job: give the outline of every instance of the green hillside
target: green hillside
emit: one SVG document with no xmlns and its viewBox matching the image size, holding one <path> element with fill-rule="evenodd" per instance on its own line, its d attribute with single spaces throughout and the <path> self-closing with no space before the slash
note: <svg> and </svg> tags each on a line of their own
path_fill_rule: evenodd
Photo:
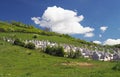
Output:
<svg viewBox="0 0 120 77">
<path fill-rule="evenodd" d="M 51 56 L 43 53 L 38 50 L 31 50 L 27 49 L 4 42 L 0 40 L 0 77 L 119 77 L 120 75 L 119 71 L 116 71 L 112 70 L 112 67 L 117 63 L 113 62 L 105 62 L 93 61 L 82 59 L 73 59 L 58 57 Z M 29 54 L 30 53 L 32 54 Z"/>
<path fill-rule="evenodd" d="M 41 32 L 39 29 L 35 28 L 34 27 L 30 25 L 26 25 L 18 22 L 13 22 L 11 23 L 3 22 L 1 20 L 0 25 L 0 32 L 26 32 L 31 33 L 32 32 L 37 33 Z"/>
<path fill-rule="evenodd" d="M 118 62 L 107 62 L 95 61 L 87 59 L 80 58 L 76 59 L 73 59 L 61 57 L 51 56 L 42 52 L 41 50 L 37 49 L 35 49 L 31 50 L 23 47 L 17 46 L 7 42 L 3 41 L 2 37 L 3 38 L 18 38 L 22 40 L 27 40 L 31 39 L 36 40 L 48 40 L 52 42 L 62 43 L 67 44 L 78 46 L 85 47 L 89 49 L 94 50 L 94 46 L 99 48 L 100 51 L 103 47 L 107 49 L 111 49 L 111 47 L 109 46 L 105 46 L 99 45 L 89 42 L 83 41 L 85 40 L 76 39 L 67 35 L 60 34 L 52 32 L 47 32 L 36 28 L 32 26 L 23 24 L 24 23 L 14 22 L 10 23 L 4 22 L 0 22 L 0 77 L 119 77 L 120 75 L 119 71 L 118 70 L 114 70 L 112 69 L 116 64 Z M 119 47 L 118 45 L 114 47 Z M 34 37 L 35 35 L 36 37 L 36 38 Z M 119 68 L 118 66 L 117 68 Z"/>
<path fill-rule="evenodd" d="M 94 43 L 85 41 L 80 39 L 77 39 L 65 34 L 60 34 L 53 32 L 41 30 L 37 28 L 35 28 L 35 27 L 31 25 L 27 25 L 20 22 L 16 22 L 14 21 L 9 23 L 7 22 L 2 22 L 1 20 L 0 25 L 0 37 L 3 38 L 1 37 L 15 38 L 19 38 L 23 40 L 34 39 L 34 37 L 33 39 L 34 35 L 37 35 L 37 38 L 35 39 L 40 40 L 47 40 L 53 42 L 62 43 L 69 44 L 77 46 L 87 47 L 89 49 L 94 50 L 94 47 L 99 47 L 99 50 L 102 50 L 103 48 L 108 49 L 112 48 L 110 46 L 106 46 L 98 45 Z M 90 47 L 91 45 L 91 49 Z"/>
</svg>

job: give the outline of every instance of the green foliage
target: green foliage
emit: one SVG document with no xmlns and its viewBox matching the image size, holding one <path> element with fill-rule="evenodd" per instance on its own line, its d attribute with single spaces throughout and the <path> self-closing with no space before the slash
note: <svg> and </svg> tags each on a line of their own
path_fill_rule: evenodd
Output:
<svg viewBox="0 0 120 77">
<path fill-rule="evenodd" d="M 68 38 L 72 38 L 70 35 L 66 34 L 62 34 L 62 37 Z"/>
<path fill-rule="evenodd" d="M 119 48 L 120 50 L 120 44 L 118 44 L 113 46 L 116 48 Z"/>
<path fill-rule="evenodd" d="M 25 28 L 27 27 L 27 25 L 20 22 L 12 21 L 11 24 L 12 25 Z"/>
<path fill-rule="evenodd" d="M 59 46 L 58 47 L 56 50 L 56 56 L 64 57 L 64 51 L 63 47 Z"/>
<path fill-rule="evenodd" d="M 24 46 L 27 48 L 31 49 L 35 49 L 35 44 L 32 43 L 28 43 Z"/>
<path fill-rule="evenodd" d="M 0 43 L 3 43 L 3 45 L 0 45 L 0 77 L 120 77 L 120 72 L 118 71 L 114 71 L 111 69 L 115 64 L 117 62 L 105 62 L 97 61 L 87 60 L 82 58 L 76 59 L 65 58 L 61 57 L 51 56 L 37 50 L 33 50 L 27 49 L 26 48 L 14 45 L 11 44 L 0 40 Z M 93 65 L 91 66 L 79 65 L 79 62 L 80 64 L 89 63 Z M 78 65 L 74 65 L 74 63 L 78 64 Z M 27 34 L 26 37 L 28 37 Z M 65 62 L 65 66 L 64 64 Z M 71 64 L 73 65 L 70 65 Z"/>
<path fill-rule="evenodd" d="M 21 39 L 15 39 L 14 44 L 14 45 L 18 45 L 24 47 L 25 45 L 25 43 L 21 41 L 19 40 Z"/>
<path fill-rule="evenodd" d="M 16 32 L 29 33 L 40 33 L 41 31 L 42 30 L 38 29 L 31 25 L 24 24 L 20 22 L 12 21 L 11 23 L 5 22 L 0 22 L 0 32 Z"/>
<path fill-rule="evenodd" d="M 57 47 L 53 47 L 47 46 L 45 50 L 45 53 L 55 56 L 64 57 L 64 51 L 63 47 L 59 46 Z"/>
<path fill-rule="evenodd" d="M 51 36 L 59 36 L 60 34 L 53 32 L 42 31 L 40 34 L 42 35 Z"/>
<path fill-rule="evenodd" d="M 90 61 L 87 60 L 82 58 L 77 59 L 73 59 L 60 57 L 51 56 L 38 51 L 39 50 L 31 50 L 16 45 L 12 45 L 6 42 L 0 40 L 0 77 L 120 77 L 120 72 L 118 71 L 113 71 L 113 69 L 119 69 L 119 65 L 115 65 L 117 66 L 112 69 L 111 68 L 116 64 L 113 62 L 108 62 Z M 10 37 L 14 35 L 15 35 L 14 38 L 17 38 L 15 37 L 22 39 L 20 40 L 16 40 L 18 45 L 20 44 L 18 43 L 22 41 L 21 40 L 25 40 L 33 39 L 33 35 L 36 34 L 40 34 L 36 39 L 39 40 L 48 40 L 53 42 L 69 44 L 78 46 L 82 46 L 86 45 L 86 47 L 89 47 L 89 45 L 95 45 L 92 43 L 86 43 L 86 41 L 80 40 L 72 39 L 68 37 L 65 37 L 56 33 L 57 34 L 46 34 L 50 37 L 42 35 L 40 33 L 41 31 L 35 28 L 31 27 L 27 27 L 27 28 L 19 26 L 17 26 L 4 22 L 0 22 L 0 31 L 1 29 L 0 37 Z M 92 63 L 92 66 L 80 66 L 82 65 L 74 66 L 68 66 L 71 62 L 80 63 L 85 62 Z M 49 47 L 47 52 L 46 50 L 46 53 L 54 54 L 54 55 L 58 54 L 58 56 L 64 56 L 62 55 L 65 53 L 57 52 L 50 53 L 49 49 Z M 63 62 L 64 64 L 67 60 L 68 65 L 62 65 Z M 78 53 L 74 53 L 73 57 L 75 57 L 74 55 L 78 56 L 79 57 Z M 58 49 L 51 48 L 50 51 L 57 50 Z M 2 33 L 4 32 L 10 32 L 8 33 Z M 99 48 L 99 44 L 94 46 L 98 46 Z M 104 47 L 107 48 L 112 48 L 110 47 Z M 13 33 L 9 33 L 13 31 Z M 24 33 L 22 32 L 23 30 L 24 32 Z M 101 47 L 103 47 L 102 45 Z M 60 51 L 62 51 L 61 49 Z M 61 53 L 61 55 L 59 54 Z M 71 54 L 72 56 L 72 53 Z"/>
<path fill-rule="evenodd" d="M 4 43 L 0 42 L 0 45 L 4 45 Z"/>
<path fill-rule="evenodd" d="M 43 40 L 47 40 L 52 42 L 63 43 L 70 44 L 76 46 L 80 46 L 91 50 L 95 50 L 95 47 L 98 47 L 98 50 L 102 50 L 104 47 L 105 51 L 107 49 L 115 48 L 113 49 L 119 48 L 120 48 L 120 47 L 119 45 L 113 46 L 103 46 L 90 42 L 89 42 L 79 39 L 74 38 L 69 35 L 65 34 L 61 34 L 53 32 L 48 31 L 44 31 L 34 27 L 34 26 L 21 23 L 21 22 L 12 21 L 11 23 L 5 22 L 0 21 L 0 32 L 5 33 L 3 32 L 8 33 L 16 33 L 14 34 L 18 33 L 20 35 L 16 36 L 19 38 L 30 39 L 36 38 L 34 39 Z M 33 36 L 33 34 L 39 35 L 39 37 Z M 31 37 L 28 38 L 28 36 L 29 36 Z M 25 35 L 24 37 L 22 36 Z M 27 36 L 26 35 L 27 33 Z"/>
<path fill-rule="evenodd" d="M 6 37 L 9 38 L 14 38 L 12 39 L 16 38 L 20 38 L 22 40 L 33 40 L 34 38 L 32 37 L 35 35 L 37 35 L 37 38 L 34 39 L 38 40 L 47 40 L 51 42 L 55 42 L 59 44 L 61 44 L 59 43 L 63 44 L 61 43 L 75 46 L 78 46 L 82 48 L 85 47 L 83 48 L 87 48 L 91 50 L 95 50 L 95 47 L 99 48 L 97 49 L 103 51 L 103 49 L 107 50 L 105 49 L 109 50 L 108 49 L 112 51 L 113 46 L 112 48 L 112 46 L 107 47 L 109 46 L 104 46 L 95 44 L 90 42 L 88 42 L 92 44 L 88 44 L 84 42 L 87 42 L 85 41 L 78 39 L 72 39 L 63 37 L 55 36 L 50 36 L 42 35 L 34 33 L 28 33 L 14 32 L 10 33 L 9 31 L 9 33 L 3 32 L 0 33 L 0 38 Z M 80 42 L 82 41 L 82 43 Z M 78 41 L 79 40 L 79 43 Z"/>
<path fill-rule="evenodd" d="M 5 32 L 6 30 L 4 28 L 0 28 L 0 32 Z"/>
<path fill-rule="evenodd" d="M 82 57 L 81 56 L 81 52 L 79 50 L 75 52 L 71 50 L 68 54 L 68 58 L 73 58 L 74 59 Z"/>
<path fill-rule="evenodd" d="M 82 56 L 80 51 L 78 49 L 75 53 L 73 58 L 80 58 Z"/>
<path fill-rule="evenodd" d="M 116 71 L 120 71 L 120 62 L 117 62 L 117 63 L 112 69 Z"/>
<path fill-rule="evenodd" d="M 34 35 L 33 38 L 35 39 L 39 36 L 36 35 Z"/>
</svg>

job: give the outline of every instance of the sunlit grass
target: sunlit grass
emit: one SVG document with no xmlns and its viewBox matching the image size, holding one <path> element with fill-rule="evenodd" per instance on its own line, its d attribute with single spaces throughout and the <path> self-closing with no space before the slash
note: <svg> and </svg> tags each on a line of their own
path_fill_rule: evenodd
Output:
<svg viewBox="0 0 120 77">
<path fill-rule="evenodd" d="M 117 63 L 113 62 L 105 62 L 95 61 L 84 59 L 73 59 L 58 57 L 48 55 L 43 53 L 38 50 L 31 50 L 17 46 L 13 45 L 10 44 L 2 41 L 0 41 L 0 76 L 3 77 L 119 77 L 120 75 L 119 71 L 116 71 L 112 70 L 112 67 Z M 67 63 L 65 62 L 70 63 L 90 63 L 94 66 L 89 66 L 71 65 L 62 65 L 62 63 Z M 30 55 L 28 55 L 28 52 L 32 54 Z"/>
</svg>

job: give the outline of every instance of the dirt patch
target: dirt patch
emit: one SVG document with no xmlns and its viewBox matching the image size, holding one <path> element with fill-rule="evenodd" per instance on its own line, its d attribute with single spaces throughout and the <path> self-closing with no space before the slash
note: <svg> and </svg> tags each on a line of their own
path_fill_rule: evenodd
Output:
<svg viewBox="0 0 120 77">
<path fill-rule="evenodd" d="M 91 63 L 83 62 L 63 62 L 65 63 L 61 63 L 61 65 L 70 66 L 77 66 L 86 67 L 90 67 L 95 66 Z"/>
</svg>

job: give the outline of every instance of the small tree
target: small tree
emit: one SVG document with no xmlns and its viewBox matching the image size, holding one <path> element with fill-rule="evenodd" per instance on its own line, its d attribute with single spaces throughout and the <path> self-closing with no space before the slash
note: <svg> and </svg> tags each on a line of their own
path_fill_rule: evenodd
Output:
<svg viewBox="0 0 120 77">
<path fill-rule="evenodd" d="M 35 49 L 35 44 L 32 43 L 28 43 L 24 46 L 27 48 L 31 49 Z"/>
<path fill-rule="evenodd" d="M 64 55 L 64 51 L 63 47 L 57 46 L 59 47 L 53 47 L 47 46 L 45 50 L 45 53 L 55 56 L 63 57 Z"/>
<path fill-rule="evenodd" d="M 72 49 L 68 54 L 68 58 L 73 58 L 75 54 Z"/>
<path fill-rule="evenodd" d="M 0 28 L 0 32 L 5 32 L 7 31 L 3 28 Z"/>
<path fill-rule="evenodd" d="M 65 57 L 63 56 L 65 55 L 63 47 L 60 46 L 57 48 L 56 55 L 57 56 Z"/>
<path fill-rule="evenodd" d="M 75 53 L 74 51 L 74 55 L 73 58 L 79 58 L 81 55 L 81 53 L 78 49 Z"/>
<path fill-rule="evenodd" d="M 50 46 L 47 46 L 45 50 L 45 53 L 49 54 Z"/>
<path fill-rule="evenodd" d="M 36 38 L 39 36 L 35 35 L 32 37 L 36 39 Z"/>
<path fill-rule="evenodd" d="M 21 39 L 15 39 L 14 44 L 14 45 L 18 45 L 24 47 L 25 45 L 25 43 L 21 41 L 19 40 Z"/>
</svg>

